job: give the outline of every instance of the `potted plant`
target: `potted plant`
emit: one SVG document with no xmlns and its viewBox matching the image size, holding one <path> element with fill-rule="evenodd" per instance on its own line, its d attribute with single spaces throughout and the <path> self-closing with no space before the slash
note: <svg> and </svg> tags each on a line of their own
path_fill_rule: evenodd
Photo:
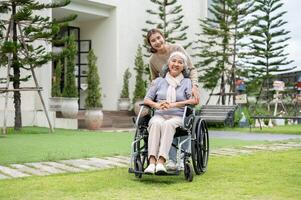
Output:
<svg viewBox="0 0 301 200">
<path fill-rule="evenodd" d="M 129 89 L 129 80 L 131 76 L 131 74 L 129 70 L 129 68 L 127 68 L 124 73 L 123 78 L 123 87 L 121 92 L 119 101 L 118 102 L 118 107 L 120 111 L 128 111 L 130 107 Z"/>
<path fill-rule="evenodd" d="M 51 96 L 49 99 L 49 106 L 50 110 L 55 111 L 61 111 L 61 99 L 62 95 L 60 85 L 61 81 L 61 77 L 62 67 L 61 62 L 59 59 L 56 65 L 55 72 L 53 79 L 51 91 Z"/>
<path fill-rule="evenodd" d="M 103 120 L 103 116 L 101 99 L 101 95 L 100 80 L 97 68 L 96 61 L 97 59 L 93 51 L 94 50 L 90 50 L 88 56 L 88 67 L 87 82 L 88 86 L 87 91 L 87 96 L 85 100 L 85 105 L 86 109 L 85 116 L 85 123 L 87 128 L 93 130 L 98 129 L 101 127 Z"/>
<path fill-rule="evenodd" d="M 65 79 L 63 91 L 62 96 L 65 98 L 62 98 L 62 113 L 63 117 L 68 118 L 76 118 L 78 113 L 78 90 L 76 86 L 75 79 L 74 71 L 75 67 L 75 58 L 77 51 L 76 44 L 73 36 L 71 36 L 66 38 L 66 44 L 65 48 L 66 54 L 65 58 L 66 60 L 66 64 Z"/>
<path fill-rule="evenodd" d="M 140 45 L 139 44 L 137 51 L 137 53 L 135 59 L 135 66 L 134 70 L 136 71 L 136 75 L 135 80 L 136 80 L 134 93 L 133 97 L 134 111 L 136 115 L 139 113 L 140 108 L 139 104 L 143 103 L 143 100 L 146 94 L 146 82 L 143 78 L 143 75 L 145 71 L 145 65 L 143 60 L 142 49 Z"/>
</svg>

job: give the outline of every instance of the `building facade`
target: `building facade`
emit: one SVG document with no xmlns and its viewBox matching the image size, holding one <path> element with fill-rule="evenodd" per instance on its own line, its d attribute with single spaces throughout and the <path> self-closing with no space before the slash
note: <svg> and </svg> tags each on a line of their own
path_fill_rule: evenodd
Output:
<svg viewBox="0 0 301 200">
<path fill-rule="evenodd" d="M 135 75 L 133 70 L 135 57 L 138 45 L 142 45 L 144 40 L 141 29 L 144 28 L 154 28 L 149 26 L 144 22 L 151 17 L 146 11 L 146 9 L 156 9 L 150 0 L 72 0 L 68 6 L 43 12 L 48 15 L 57 18 L 70 14 L 77 14 L 78 16 L 76 20 L 70 24 L 71 31 L 75 31 L 77 35 L 77 39 L 81 41 L 80 47 L 84 53 L 80 54 L 79 62 L 81 78 L 76 82 L 79 84 L 80 98 L 80 107 L 84 109 L 84 102 L 86 85 L 85 78 L 86 50 L 92 48 L 98 58 L 97 63 L 101 81 L 103 110 L 117 110 L 117 104 L 123 82 L 122 80 L 125 69 L 129 67 L 133 75 L 130 81 L 130 94 L 132 95 L 134 88 L 135 81 L 134 79 Z M 188 41 L 194 41 L 197 39 L 195 33 L 200 33 L 199 19 L 207 16 L 207 0 L 178 0 L 178 4 L 181 4 L 183 8 L 183 24 L 190 26 L 187 31 Z M 45 116 L 42 112 L 42 107 L 40 101 L 36 92 L 22 92 L 22 120 L 24 126 L 39 125 L 47 125 Z M 36 70 L 39 83 L 43 89 L 43 95 L 47 108 L 51 90 L 51 76 L 53 68 L 52 63 L 51 63 Z M 9 102 L 8 123 L 9 126 L 13 126 L 14 110 L 12 94 L 10 94 Z M 2 125 L 3 117 L 4 94 L 0 95 L 0 110 L 1 112 L 0 121 Z M 6 74 L 4 69 L 0 69 L 1 78 Z M 34 82 L 31 81 L 24 83 L 28 86 L 33 86 Z M 207 96 L 207 92 L 201 89 L 202 96 Z M 188 49 L 188 53 L 192 53 L 192 49 Z M 149 62 L 146 58 L 144 62 Z M 48 49 L 51 50 L 51 45 Z"/>
</svg>

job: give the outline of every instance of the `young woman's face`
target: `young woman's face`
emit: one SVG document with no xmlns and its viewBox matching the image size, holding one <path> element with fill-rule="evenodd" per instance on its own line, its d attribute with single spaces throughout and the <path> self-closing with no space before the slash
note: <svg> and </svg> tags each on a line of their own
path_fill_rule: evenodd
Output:
<svg viewBox="0 0 301 200">
<path fill-rule="evenodd" d="M 159 33 L 155 33 L 151 35 L 149 39 L 151 47 L 157 50 L 158 51 L 163 50 L 161 49 L 165 48 L 165 41 L 161 34 Z"/>
<path fill-rule="evenodd" d="M 184 63 L 183 59 L 179 56 L 176 55 L 172 57 L 169 61 L 168 65 L 169 69 L 169 73 L 173 76 L 175 77 L 179 75 L 183 71 L 184 67 Z"/>
</svg>

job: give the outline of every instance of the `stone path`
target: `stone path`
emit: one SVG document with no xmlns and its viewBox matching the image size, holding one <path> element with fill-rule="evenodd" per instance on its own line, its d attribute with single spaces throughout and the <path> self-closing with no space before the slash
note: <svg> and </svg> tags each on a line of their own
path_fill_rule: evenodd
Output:
<svg viewBox="0 0 301 200">
<path fill-rule="evenodd" d="M 33 175 L 40 176 L 63 173 L 74 173 L 86 171 L 98 170 L 116 167 L 125 167 L 129 166 L 129 157 L 121 156 L 113 156 L 115 157 L 95 158 L 89 158 L 69 160 L 63 160 L 52 162 L 41 162 L 31 163 L 17 164 L 13 164 L 6 166 L 0 166 L 0 179 L 6 179 L 28 177 Z M 215 149 L 210 151 L 210 155 L 215 156 L 233 156 L 237 155 L 250 154 L 262 151 L 281 151 L 290 149 L 294 148 L 301 149 L 301 143 L 295 142 L 284 142 L 280 143 L 257 145 L 247 146 L 236 148 L 225 148 Z"/>
<path fill-rule="evenodd" d="M 262 133 L 246 133 L 230 131 L 216 131 L 210 130 L 209 135 L 210 138 L 232 139 L 244 140 L 249 141 L 280 141 L 292 139 L 301 139 L 301 135 L 284 134 L 280 134 Z"/>
</svg>

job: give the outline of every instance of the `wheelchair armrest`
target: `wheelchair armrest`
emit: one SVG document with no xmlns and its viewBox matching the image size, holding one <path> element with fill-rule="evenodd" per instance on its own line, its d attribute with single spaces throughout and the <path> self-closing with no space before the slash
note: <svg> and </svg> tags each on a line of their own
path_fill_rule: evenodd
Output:
<svg viewBox="0 0 301 200">
<path fill-rule="evenodd" d="M 133 121 L 135 125 L 135 127 L 139 127 L 139 125 L 142 119 L 145 115 L 145 112 L 143 111 L 146 107 L 147 110 L 150 110 L 146 112 L 149 112 L 150 111 L 150 116 L 152 116 L 154 111 L 154 109 L 150 107 L 150 106 L 143 103 L 142 103 L 138 105 L 140 106 L 140 108 L 139 112 L 136 118 L 134 119 L 133 120 Z"/>
<path fill-rule="evenodd" d="M 140 103 L 139 106 L 142 107 L 143 106 L 147 108 L 152 109 L 150 106 L 143 103 Z"/>
<path fill-rule="evenodd" d="M 194 105 L 186 104 L 184 108 L 184 111 L 183 118 L 188 116 L 192 114 L 195 114 L 195 106 Z"/>
<path fill-rule="evenodd" d="M 187 130 L 192 128 L 190 127 L 192 127 L 195 116 L 195 114 L 194 105 L 187 105 L 184 107 L 183 122 L 183 128 Z"/>
</svg>

